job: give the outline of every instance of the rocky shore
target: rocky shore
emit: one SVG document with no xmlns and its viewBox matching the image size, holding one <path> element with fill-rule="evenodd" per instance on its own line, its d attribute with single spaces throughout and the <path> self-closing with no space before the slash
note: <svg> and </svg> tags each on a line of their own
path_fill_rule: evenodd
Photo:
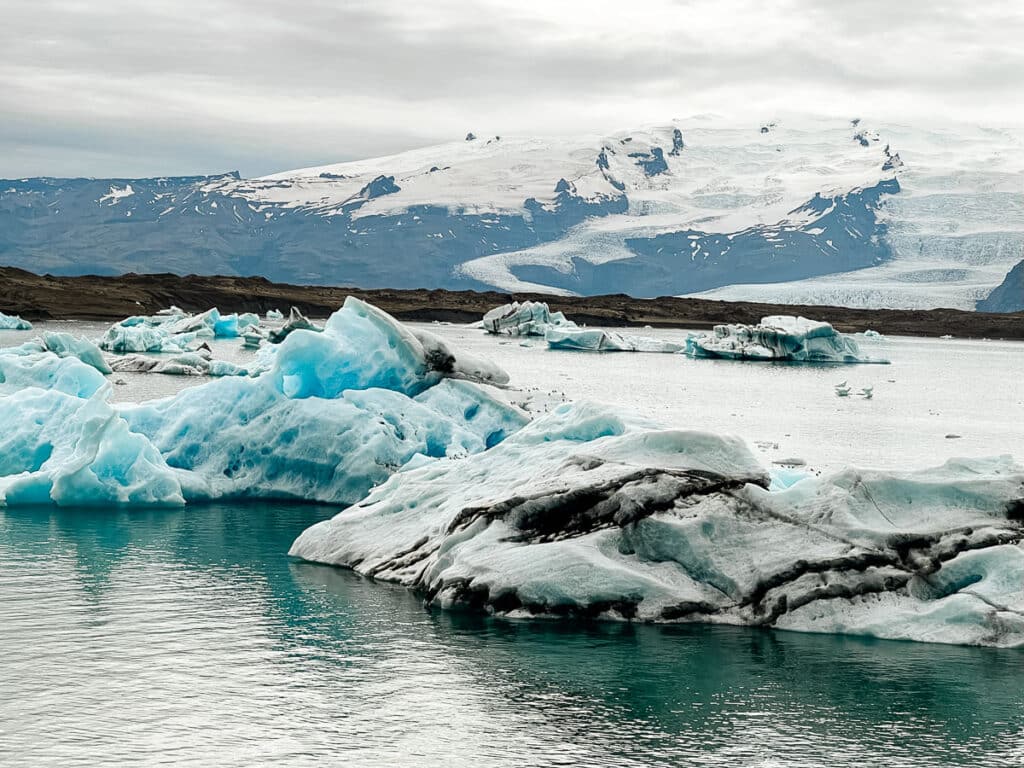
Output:
<svg viewBox="0 0 1024 768">
<path fill-rule="evenodd" d="M 794 314 L 827 321 L 844 333 L 872 329 L 882 334 L 1007 339 L 1024 339 L 1024 313 L 998 314 L 944 309 L 922 310 L 876 310 L 823 306 L 801 306 L 665 297 L 639 300 L 622 294 L 576 297 L 472 291 L 360 289 L 348 287 L 280 284 L 258 277 L 211 276 L 162 274 L 69 277 L 38 275 L 16 268 L 0 267 L 0 311 L 33 320 L 48 319 L 117 320 L 133 314 L 151 314 L 172 304 L 189 311 L 202 311 L 215 306 L 224 312 L 263 312 L 295 306 L 307 315 L 323 317 L 340 307 L 346 296 L 353 295 L 370 302 L 402 320 L 466 322 L 478 321 L 487 310 L 513 300 L 543 301 L 580 323 L 613 327 L 657 327 L 708 328 L 721 323 L 755 324 L 766 315 Z"/>
</svg>

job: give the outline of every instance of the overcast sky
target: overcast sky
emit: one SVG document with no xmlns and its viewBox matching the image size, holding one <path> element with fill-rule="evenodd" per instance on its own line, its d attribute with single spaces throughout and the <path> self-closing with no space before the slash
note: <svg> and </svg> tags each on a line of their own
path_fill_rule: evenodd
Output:
<svg viewBox="0 0 1024 768">
<path fill-rule="evenodd" d="M 605 132 L 710 111 L 758 120 L 794 111 L 908 121 L 943 119 L 995 123 L 1024 123 L 1024 2 L 1017 0 L 621 0 L 617 2 L 534 0 L 200 0 L 4 0 L 0 36 L 0 178 L 33 175 L 130 176 L 211 173 L 239 169 L 245 176 L 398 151 L 466 135 Z"/>
</svg>

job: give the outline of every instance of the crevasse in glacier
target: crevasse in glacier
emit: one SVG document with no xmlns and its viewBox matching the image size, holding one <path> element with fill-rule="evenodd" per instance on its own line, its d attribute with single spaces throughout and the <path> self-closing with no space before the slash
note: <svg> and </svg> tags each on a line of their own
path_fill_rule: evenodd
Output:
<svg viewBox="0 0 1024 768">
<path fill-rule="evenodd" d="M 889 361 L 862 355 L 854 339 L 838 332 L 828 323 L 791 316 L 766 316 L 755 326 L 738 324 L 716 325 L 712 334 L 703 333 L 689 336 L 685 352 L 693 358 L 719 358 L 739 360 L 838 363 L 885 363 Z"/>
<path fill-rule="evenodd" d="M 302 533 L 290 553 L 308 560 L 347 566 L 372 577 L 412 587 L 436 605 L 471 607 L 502 614 L 616 618 L 659 622 L 703 621 L 942 642 L 1007 646 L 1024 645 L 1024 551 L 1021 547 L 1024 471 L 1008 458 L 951 462 L 934 470 L 906 474 L 850 470 L 825 478 L 810 477 L 781 492 L 768 492 L 768 477 L 741 441 L 706 433 L 657 429 L 586 403 L 565 405 L 535 421 L 491 450 L 460 461 L 444 460 L 397 474 L 359 503 Z"/>
<path fill-rule="evenodd" d="M 0 354 L 6 397 L 0 397 L 0 418 L 7 427 L 0 443 L 6 455 L 0 477 L 0 503 L 118 504 L 170 504 L 222 498 L 274 497 L 352 503 L 412 459 L 464 456 L 495 445 L 527 423 L 526 415 L 466 379 L 503 384 L 508 376 L 494 365 L 454 350 L 429 333 L 412 333 L 383 312 L 351 297 L 321 332 L 295 331 L 268 357 L 269 370 L 255 378 L 230 377 L 182 391 L 174 397 L 132 405 L 107 403 L 108 386 L 100 373 L 76 358 L 61 359 L 49 352 L 28 355 Z"/>
</svg>

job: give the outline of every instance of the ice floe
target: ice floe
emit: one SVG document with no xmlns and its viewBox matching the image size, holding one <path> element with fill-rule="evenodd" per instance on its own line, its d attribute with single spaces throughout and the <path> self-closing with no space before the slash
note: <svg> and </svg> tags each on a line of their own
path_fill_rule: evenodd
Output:
<svg viewBox="0 0 1024 768">
<path fill-rule="evenodd" d="M 741 360 L 825 363 L 885 363 L 889 361 L 862 355 L 854 339 L 838 332 L 829 323 L 791 316 L 766 316 L 755 326 L 738 324 L 716 325 L 712 334 L 705 333 L 690 336 L 687 341 L 687 355 L 699 358 L 719 358 Z"/>
<path fill-rule="evenodd" d="M 940 642 L 1005 646 L 1024 646 L 1024 550 L 1021 545 L 1024 510 L 1024 470 L 1007 458 L 950 462 L 937 469 L 906 474 L 851 470 L 825 477 L 780 477 L 782 490 L 768 491 L 769 478 L 741 441 L 705 433 L 654 429 L 590 405 L 573 403 L 540 418 L 491 450 L 460 461 L 442 460 L 395 475 L 363 501 L 302 533 L 290 550 L 295 557 L 338 565 L 415 589 L 437 606 L 474 608 L 512 616 L 592 617 L 660 622 L 701 621 Z"/>
<path fill-rule="evenodd" d="M 686 349 L 685 345 L 653 338 L 628 334 L 622 334 L 612 331 L 594 328 L 550 327 L 543 335 L 550 349 L 589 351 L 612 351 L 666 353 L 679 353 Z"/>
</svg>

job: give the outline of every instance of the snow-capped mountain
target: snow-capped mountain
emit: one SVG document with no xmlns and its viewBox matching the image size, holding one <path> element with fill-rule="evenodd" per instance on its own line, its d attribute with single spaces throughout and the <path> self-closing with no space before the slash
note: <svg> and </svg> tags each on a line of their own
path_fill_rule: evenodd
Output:
<svg viewBox="0 0 1024 768">
<path fill-rule="evenodd" d="M 27 179 L 0 182 L 0 263 L 56 273 L 189 272 L 263 275 L 273 280 L 351 284 L 366 287 L 495 288 L 588 294 L 618 292 L 644 296 L 701 294 L 722 298 L 861 306 L 974 308 L 1024 255 L 1024 159 L 1021 137 L 1011 132 L 957 127 L 919 129 L 807 118 L 738 126 L 705 116 L 602 137 L 558 138 L 476 137 L 387 157 L 296 170 L 255 179 L 225 176 L 146 179 Z"/>
</svg>

